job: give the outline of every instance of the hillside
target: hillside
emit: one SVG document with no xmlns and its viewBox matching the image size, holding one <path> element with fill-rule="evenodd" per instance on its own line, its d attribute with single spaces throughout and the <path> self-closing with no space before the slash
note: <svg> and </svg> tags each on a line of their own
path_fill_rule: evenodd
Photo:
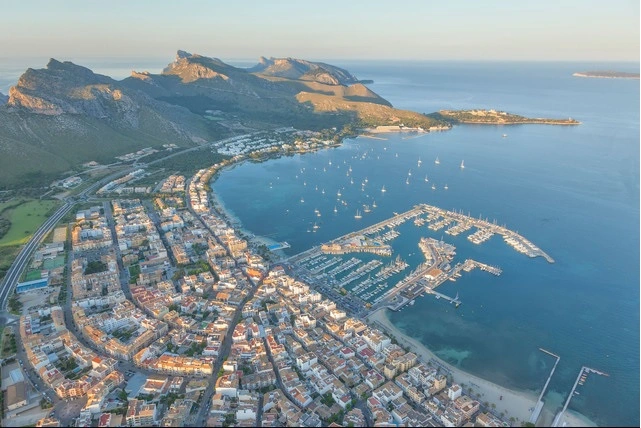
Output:
<svg viewBox="0 0 641 428">
<path fill-rule="evenodd" d="M 585 71 L 583 72 L 577 72 L 572 75 L 576 77 L 595 78 L 604 78 L 627 79 L 640 79 L 640 73 L 634 73 L 611 71 Z"/>
<path fill-rule="evenodd" d="M 247 71 L 263 76 L 281 77 L 291 79 L 306 81 L 312 81 L 332 85 L 348 85 L 360 82 L 345 69 L 319 62 L 314 62 L 291 58 L 269 58 L 261 57 L 258 64 Z"/>
<path fill-rule="evenodd" d="M 447 122 L 451 124 L 479 124 L 500 125 L 523 124 L 540 124 L 563 125 L 578 125 L 580 122 L 571 118 L 565 119 L 543 118 L 530 118 L 502 111 L 477 109 L 475 110 L 441 110 L 438 112 L 429 114 L 430 117 Z"/>
<path fill-rule="evenodd" d="M 145 147 L 172 143 L 182 146 L 190 146 L 234 134 L 286 126 L 314 130 L 334 128 L 341 129 L 348 124 L 358 126 L 397 125 L 428 127 L 445 122 L 417 113 L 394 109 L 391 104 L 361 83 L 346 70 L 326 64 L 294 59 L 262 59 L 259 65 L 250 69 L 237 68 L 215 58 L 178 51 L 175 59 L 159 74 L 135 71 L 126 79 L 118 81 L 76 64 L 51 59 L 44 69 L 28 69 L 10 91 L 7 102 L 0 109 L 0 188 L 40 185 L 51 181 L 62 173 L 90 160 L 106 163 L 113 162 L 115 157 Z"/>
<path fill-rule="evenodd" d="M 169 142 L 188 147 L 206 141 L 216 133 L 215 125 L 181 107 L 160 102 L 139 91 L 128 89 L 109 77 L 95 74 L 89 69 L 67 62 L 63 63 L 52 59 L 43 70 L 28 69 L 19 79 L 17 85 L 11 88 L 8 102 L 0 108 L 0 154 L 0 182 L 2 187 L 35 184 L 52 179 L 58 174 L 89 160 L 112 162 L 114 156 L 144 147 L 160 145 Z"/>
</svg>

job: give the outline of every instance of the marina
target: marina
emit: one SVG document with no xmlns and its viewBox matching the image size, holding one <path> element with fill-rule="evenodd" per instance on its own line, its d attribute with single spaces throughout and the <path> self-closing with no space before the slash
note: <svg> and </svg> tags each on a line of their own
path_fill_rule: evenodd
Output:
<svg viewBox="0 0 641 428">
<path fill-rule="evenodd" d="M 502 234 L 505 242 L 516 250 L 531 257 L 542 256 L 552 264 L 553 259 L 529 241 L 516 233 L 480 217 L 476 219 L 455 211 L 448 211 L 431 205 L 421 204 L 404 213 L 395 213 L 393 217 L 360 230 L 335 239 L 289 259 L 289 262 L 305 269 L 307 273 L 319 281 L 341 290 L 371 308 L 386 307 L 395 311 L 401 310 L 405 305 L 412 305 L 416 298 L 428 294 L 459 307 L 462 303 L 458 293 L 454 298 L 435 290 L 447 281 L 456 282 L 462 274 L 477 269 L 499 277 L 502 273 L 502 268 L 468 258 L 455 264 L 456 246 L 440 240 L 421 236 L 417 244 L 425 260 L 390 287 L 388 280 L 411 266 L 398 255 L 393 261 L 386 264 L 377 259 L 366 261 L 356 257 L 344 260 L 338 256 L 350 253 L 368 253 L 378 256 L 391 256 L 394 250 L 389 243 L 401 235 L 397 228 L 409 220 L 419 229 L 427 224 L 428 230 L 436 231 L 444 229 L 447 235 L 455 236 L 476 228 L 466 239 L 479 246 L 496 234 Z M 349 290 L 344 288 L 356 284 Z"/>
</svg>

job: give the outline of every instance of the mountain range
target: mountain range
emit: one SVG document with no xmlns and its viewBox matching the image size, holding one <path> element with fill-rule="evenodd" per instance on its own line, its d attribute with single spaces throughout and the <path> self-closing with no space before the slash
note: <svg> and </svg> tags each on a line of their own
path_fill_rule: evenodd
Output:
<svg viewBox="0 0 641 428">
<path fill-rule="evenodd" d="M 0 95 L 0 186 L 5 188 L 34 185 L 45 183 L 89 160 L 111 162 L 114 156 L 145 147 L 172 143 L 182 146 L 191 146 L 248 130 L 293 126 L 299 129 L 314 129 L 341 128 L 348 124 L 363 126 L 402 124 L 427 127 L 438 124 L 437 120 L 418 113 L 394 109 L 390 103 L 372 91 L 346 70 L 328 64 L 289 58 L 261 58 L 256 66 L 246 69 L 229 65 L 219 59 L 178 51 L 175 59 L 159 74 L 133 71 L 128 78 L 118 81 L 76 64 L 51 59 L 44 69 L 28 69 L 10 89 L 8 99 Z"/>
</svg>

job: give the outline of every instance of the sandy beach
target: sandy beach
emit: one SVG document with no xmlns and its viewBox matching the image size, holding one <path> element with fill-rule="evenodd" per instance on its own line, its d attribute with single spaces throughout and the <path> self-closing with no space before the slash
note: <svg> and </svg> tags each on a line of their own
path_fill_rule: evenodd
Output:
<svg viewBox="0 0 641 428">
<path fill-rule="evenodd" d="M 536 404 L 538 396 L 531 392 L 511 390 L 463 371 L 443 361 L 417 340 L 406 335 L 394 326 L 386 316 L 386 309 L 380 309 L 370 314 L 367 318 L 369 323 L 379 322 L 387 332 L 395 337 L 400 344 L 407 346 L 425 362 L 429 362 L 432 359 L 436 360 L 450 371 L 455 383 L 464 384 L 466 388 L 472 387 L 475 395 L 479 397 L 481 402 L 496 405 L 496 414 L 505 414 L 505 419 L 517 418 L 513 426 L 520 426 L 522 421 L 529 421 L 531 410 Z M 592 421 L 577 413 L 568 411 L 563 418 L 568 426 L 596 426 Z M 545 409 L 539 418 L 537 426 L 550 426 L 555 416 Z"/>
</svg>

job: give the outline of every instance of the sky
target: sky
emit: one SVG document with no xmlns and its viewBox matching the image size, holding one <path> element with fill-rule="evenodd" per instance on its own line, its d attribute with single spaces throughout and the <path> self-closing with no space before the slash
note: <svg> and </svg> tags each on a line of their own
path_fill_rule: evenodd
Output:
<svg viewBox="0 0 641 428">
<path fill-rule="evenodd" d="M 491 60 L 576 61 L 639 61 L 639 0 L 543 0 L 531 1 L 485 0 L 429 1 L 323 0 L 221 1 L 187 0 L 168 2 L 140 0 L 3 0 L 0 8 L 3 18 L 0 24 L 0 59 L 46 57 L 65 59 L 96 57 L 125 58 L 173 58 L 177 49 L 228 59 L 245 59 L 266 56 L 319 59 Z"/>
</svg>

